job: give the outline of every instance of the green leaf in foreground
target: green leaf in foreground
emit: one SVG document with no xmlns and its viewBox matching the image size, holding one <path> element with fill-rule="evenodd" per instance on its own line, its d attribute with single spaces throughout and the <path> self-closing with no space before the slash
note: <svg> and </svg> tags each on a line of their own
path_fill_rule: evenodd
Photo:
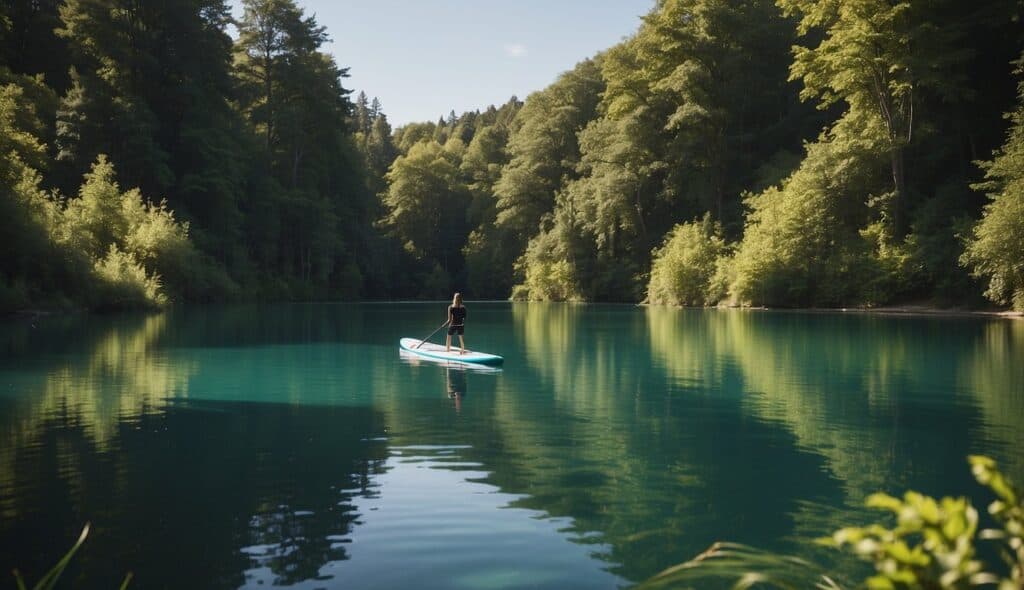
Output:
<svg viewBox="0 0 1024 590">
<path fill-rule="evenodd" d="M 901 499 L 882 493 L 873 494 L 866 501 L 866 506 L 892 513 L 897 525 L 891 529 L 879 524 L 841 528 L 827 538 L 817 540 L 819 544 L 846 550 L 874 565 L 875 573 L 856 586 L 876 590 L 964 590 L 977 587 L 994 587 L 1000 590 L 1019 590 L 1024 588 L 1024 496 L 1001 472 L 994 460 L 972 455 L 969 459 L 975 478 L 994 492 L 998 498 L 987 507 L 1001 528 L 978 530 L 979 514 L 968 499 L 946 497 L 938 500 L 913 491 L 906 492 Z M 638 588 L 704 588 L 709 580 L 721 580 L 736 589 L 763 587 L 784 589 L 813 588 L 833 590 L 854 585 L 839 586 L 821 567 L 802 559 L 777 554 L 741 545 L 719 542 L 693 560 L 670 568 L 641 584 Z M 975 558 L 978 541 L 995 541 L 1004 561 L 1003 568 L 994 568 Z"/>
<path fill-rule="evenodd" d="M 72 558 L 85 541 L 90 531 L 90 523 L 86 523 L 77 541 L 72 547 L 51 570 L 46 573 L 36 584 L 32 586 L 32 590 L 51 590 L 55 588 L 60 577 L 66 568 L 70 563 Z M 24 580 L 18 570 L 13 571 L 18 590 L 28 590 Z M 125 590 L 134 576 L 128 572 L 119 588 Z"/>
</svg>

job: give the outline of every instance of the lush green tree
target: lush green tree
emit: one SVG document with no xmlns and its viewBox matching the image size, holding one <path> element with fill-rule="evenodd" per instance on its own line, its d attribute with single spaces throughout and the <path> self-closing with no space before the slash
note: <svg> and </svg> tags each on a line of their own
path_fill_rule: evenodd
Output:
<svg viewBox="0 0 1024 590">
<path fill-rule="evenodd" d="M 870 211 L 864 197 L 879 185 L 879 164 L 884 156 L 874 149 L 874 142 L 856 129 L 857 120 L 845 119 L 835 129 L 807 147 L 807 154 L 800 167 L 778 186 L 748 197 L 749 214 L 742 242 L 738 246 L 733 268 L 735 276 L 730 292 L 740 303 L 776 306 L 831 306 L 884 301 L 888 293 L 870 256 L 870 243 L 859 232 L 869 221 Z"/>
<path fill-rule="evenodd" d="M 988 281 L 990 298 L 1020 306 L 1015 187 L 1020 99 L 1007 62 L 1020 54 L 1022 5 L 1016 0 L 897 2 L 878 0 L 658 0 L 633 36 L 580 64 L 528 98 L 392 129 L 378 99 L 361 92 L 353 104 L 343 83 L 348 71 L 322 50 L 328 32 L 291 0 L 244 0 L 234 43 L 226 0 L 11 0 L 0 5 L 0 212 L 3 223 L 0 299 L 25 307 L 37 297 L 130 305 L 229 296 L 241 282 L 248 297 L 275 298 L 440 295 L 453 285 L 477 297 L 515 297 L 634 301 L 713 302 L 729 284 L 731 301 L 776 305 L 875 304 L 900 298 L 969 303 L 982 289 L 956 261 Z M 983 190 L 993 197 L 967 246 L 957 237 L 985 205 Z M 999 112 L 1015 111 L 1009 141 Z M 985 182 L 972 162 L 991 158 Z"/>
<path fill-rule="evenodd" d="M 600 55 L 600 70 L 605 85 L 598 116 L 577 135 L 580 154 L 576 177 L 563 184 L 566 228 L 574 228 L 573 241 L 589 243 L 588 247 L 573 247 L 579 291 L 587 298 L 630 300 L 641 299 L 652 250 L 676 222 L 710 212 L 736 235 L 740 220 L 740 194 L 758 179 L 758 164 L 794 149 L 811 120 L 799 106 L 795 90 L 784 80 L 793 25 L 784 18 L 772 2 L 712 2 L 700 0 L 663 0 L 656 5 L 635 35 Z"/>
<path fill-rule="evenodd" d="M 90 303 L 98 307 L 159 306 L 171 299 L 205 300 L 233 289 L 233 285 L 221 270 L 207 260 L 197 251 L 189 237 L 189 224 L 178 221 L 165 202 L 155 204 L 146 200 L 137 188 L 122 192 L 117 182 L 114 167 L 102 154 L 85 177 L 77 198 L 69 199 L 61 210 L 55 225 L 56 241 L 65 249 L 92 260 L 97 280 L 97 290 Z"/>
<path fill-rule="evenodd" d="M 956 66 L 967 59 L 970 50 L 959 43 L 960 31 L 955 22 L 936 22 L 934 7 L 918 3 L 875 0 L 838 1 L 778 0 L 786 13 L 800 18 L 799 30 L 803 35 L 816 28 L 824 31 L 824 37 L 816 47 L 796 47 L 790 78 L 803 80 L 802 98 L 819 98 L 819 105 L 824 108 L 841 101 L 847 103 L 849 116 L 863 119 L 862 132 L 873 135 L 889 156 L 893 194 L 885 204 L 886 221 L 893 240 L 901 240 L 907 231 L 906 200 L 907 185 L 904 151 L 914 138 L 916 128 L 914 110 L 922 92 L 932 92 L 947 100 L 960 99 L 966 91 Z"/>
<path fill-rule="evenodd" d="M 398 157 L 387 174 L 388 190 L 383 199 L 387 212 L 384 223 L 414 257 L 431 265 L 437 264 L 449 277 L 461 272 L 462 260 L 461 251 L 469 231 L 465 213 L 470 200 L 468 189 L 461 181 L 458 167 L 459 159 L 457 147 L 461 142 L 444 146 L 432 141 L 415 143 L 407 154 Z"/>
<path fill-rule="evenodd" d="M 577 135 L 595 115 L 600 94 L 605 88 L 597 63 L 592 60 L 585 60 L 563 75 L 551 86 L 530 95 L 515 119 L 507 148 L 510 159 L 494 188 L 498 201 L 497 224 L 512 231 L 523 240 L 539 232 L 541 217 L 553 210 L 555 195 L 566 180 L 577 176 L 576 166 L 579 161 L 579 149 Z"/>
<path fill-rule="evenodd" d="M 661 0 L 647 16 L 636 36 L 609 50 L 601 68 L 608 85 L 603 102 L 608 117 L 631 127 L 623 140 L 636 142 L 632 167 L 652 184 L 641 191 L 653 202 L 666 201 L 697 216 L 708 210 L 721 223 L 736 228 L 740 219 L 739 194 L 748 187 L 759 161 L 770 157 L 781 148 L 795 149 L 813 121 L 797 103 L 795 91 L 784 79 L 794 28 L 771 1 L 729 2 L 698 0 Z M 672 217 L 671 211 L 656 211 L 649 205 L 648 214 L 655 218 Z M 616 158 L 601 158 L 601 144 L 596 144 L 595 158 L 612 161 Z M 625 149 L 612 145 L 612 152 Z M 662 234 L 669 226 L 656 228 Z"/>
<path fill-rule="evenodd" d="M 45 147 L 38 136 L 43 126 L 32 101 L 26 99 L 25 86 L 39 83 L 30 79 L 22 79 L 22 83 L 11 82 L 0 85 L 0 216 L 4 227 L 0 234 L 0 248 L 5 253 L 0 258 L 0 309 L 9 310 L 28 305 L 43 291 L 52 294 L 65 287 L 72 287 L 66 276 L 61 277 L 61 259 L 52 242 L 52 231 L 56 218 L 56 209 L 42 189 L 39 168 L 45 160 Z"/>
<path fill-rule="evenodd" d="M 245 189 L 245 136 L 249 133 L 232 109 L 231 40 L 225 31 L 231 16 L 223 0 L 178 0 L 163 3 L 101 2 L 94 0 L 73 0 L 60 5 L 61 28 L 57 31 L 70 47 L 70 86 L 63 97 L 57 124 L 57 156 L 61 165 L 55 169 L 54 184 L 71 193 L 81 176 L 99 153 L 108 154 L 118 171 L 120 181 L 151 194 L 163 194 L 180 216 L 194 222 L 200 243 L 234 268 L 245 264 L 235 245 L 240 242 L 241 215 L 238 204 Z"/>
<path fill-rule="evenodd" d="M 392 130 L 385 114 L 381 113 L 374 118 L 369 135 L 366 140 L 365 151 L 368 174 L 371 179 L 378 179 L 382 182 L 372 184 L 371 188 L 376 195 L 386 189 L 382 181 L 388 169 L 399 153 L 392 140 Z"/>
<path fill-rule="evenodd" d="M 268 149 L 273 149 L 280 139 L 278 134 L 283 111 L 292 97 L 286 84 L 303 74 L 299 69 L 308 69 L 310 58 L 327 38 L 325 29 L 317 25 L 313 17 L 303 18 L 302 10 L 291 0 L 248 0 L 243 3 L 244 13 L 238 25 L 239 32 L 236 44 L 235 74 L 240 81 L 243 93 L 242 107 L 248 118 L 257 128 Z"/>
<path fill-rule="evenodd" d="M 361 275 L 353 252 L 366 246 L 361 228 L 370 225 L 374 213 L 365 176 L 364 158 L 352 133 L 352 106 L 342 82 L 348 70 L 338 67 L 333 58 L 319 49 L 327 39 L 326 30 L 289 0 L 250 0 L 244 3 L 244 15 L 238 24 L 239 36 L 235 46 L 235 70 L 241 94 L 240 107 L 262 140 L 273 185 L 261 195 L 260 212 L 250 227 L 257 240 L 250 240 L 250 246 L 272 271 L 292 283 L 290 288 L 272 290 L 268 296 L 357 296 L 362 286 L 351 283 Z"/>
<path fill-rule="evenodd" d="M 354 115 L 356 132 L 362 134 L 364 138 L 369 135 L 373 119 L 370 111 L 369 100 L 364 91 L 360 91 L 354 104 Z"/>
<path fill-rule="evenodd" d="M 460 168 L 461 173 L 466 176 L 475 195 L 488 198 L 492 202 L 488 205 L 493 208 L 495 204 L 493 194 L 494 186 L 500 178 L 503 166 L 508 162 L 505 149 L 508 139 L 508 129 L 497 125 L 481 128 L 472 138 L 461 161 Z M 479 222 L 484 218 L 483 214 L 471 215 Z"/>
<path fill-rule="evenodd" d="M 973 229 L 962 263 L 972 268 L 975 275 L 989 280 L 985 295 L 997 303 L 1011 305 L 1019 311 L 1024 311 L 1024 82 L 1019 87 L 1020 98 L 1017 109 L 1009 115 L 1012 125 L 1007 141 L 991 161 L 985 164 L 986 182 L 978 185 L 978 189 L 987 191 L 992 200 L 985 208 L 983 218 Z"/>
<path fill-rule="evenodd" d="M 169 155 L 166 148 L 157 142 L 159 122 L 142 88 L 157 78 L 160 65 L 155 50 L 155 5 L 124 1 L 113 4 L 98 0 L 70 0 L 60 6 L 60 15 L 63 26 L 56 32 L 68 42 L 72 58 L 71 87 L 63 101 L 57 130 L 60 157 L 68 163 L 70 172 L 65 176 L 65 188 L 83 173 L 99 153 L 106 153 L 120 166 L 122 176 L 128 184 L 142 186 L 148 191 L 165 191 L 173 182 L 173 173 L 168 164 Z"/>
<path fill-rule="evenodd" d="M 706 215 L 702 220 L 678 225 L 666 236 L 664 244 L 654 252 L 650 279 L 647 289 L 647 302 L 657 304 L 688 305 L 693 306 L 714 305 L 724 297 L 727 285 L 723 285 L 721 280 L 715 281 L 716 277 L 725 274 L 721 267 L 728 262 L 728 249 L 722 236 L 721 227 L 710 219 L 710 215 Z"/>
<path fill-rule="evenodd" d="M 508 229 L 497 226 L 497 199 L 494 189 L 508 160 L 507 145 L 510 130 L 509 125 L 520 105 L 514 98 L 499 109 L 492 107 L 478 117 L 477 122 L 478 128 L 467 148 L 460 165 L 460 171 L 473 197 L 467 213 L 469 224 L 473 229 L 463 250 L 466 261 L 467 289 L 473 296 L 501 298 L 508 297 L 512 287 L 513 262 L 518 255 L 516 237 Z"/>
<path fill-rule="evenodd" d="M 433 137 L 435 128 L 435 124 L 430 122 L 423 122 L 419 123 L 411 123 L 398 128 L 393 135 L 394 144 L 397 146 L 400 153 L 404 154 L 409 152 L 414 144 L 425 141 L 430 141 Z"/>
<path fill-rule="evenodd" d="M 574 234 L 571 220 L 565 218 L 564 214 L 558 215 L 554 224 L 530 240 L 527 249 L 516 263 L 522 282 L 514 286 L 511 295 L 512 300 L 571 301 L 581 301 L 587 299 L 582 295 L 572 247 Z"/>
</svg>

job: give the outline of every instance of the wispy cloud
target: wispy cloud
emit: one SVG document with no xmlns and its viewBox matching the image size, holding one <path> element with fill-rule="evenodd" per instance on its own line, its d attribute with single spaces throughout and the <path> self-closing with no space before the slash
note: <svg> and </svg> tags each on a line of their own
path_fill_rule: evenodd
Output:
<svg viewBox="0 0 1024 590">
<path fill-rule="evenodd" d="M 504 46 L 505 55 L 512 58 L 518 58 L 526 56 L 528 52 L 526 46 L 520 43 L 511 43 Z"/>
</svg>

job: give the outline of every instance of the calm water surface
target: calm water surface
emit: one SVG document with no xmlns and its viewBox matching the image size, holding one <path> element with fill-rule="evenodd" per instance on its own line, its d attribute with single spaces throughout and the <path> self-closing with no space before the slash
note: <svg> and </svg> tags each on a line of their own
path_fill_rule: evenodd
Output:
<svg viewBox="0 0 1024 590">
<path fill-rule="evenodd" d="M 68 548 L 86 520 L 94 531 L 67 574 L 78 588 L 113 588 L 128 570 L 136 574 L 132 588 L 618 588 L 638 582 L 725 539 L 830 561 L 836 558 L 811 547 L 806 540 L 875 517 L 861 507 L 865 496 L 877 490 L 985 497 L 969 477 L 965 455 L 982 452 L 998 458 L 1018 481 L 1024 481 L 1024 322 L 541 304 L 469 303 L 468 345 L 506 357 L 502 371 L 479 371 L 400 357 L 397 343 L 401 336 L 422 337 L 444 320 L 444 303 L 424 304 L 298 305 L 176 309 L 165 314 L 5 319 L 0 327 L 0 580 L 15 566 L 34 580 Z M 849 572 L 852 565 L 840 559 L 832 567 Z"/>
</svg>

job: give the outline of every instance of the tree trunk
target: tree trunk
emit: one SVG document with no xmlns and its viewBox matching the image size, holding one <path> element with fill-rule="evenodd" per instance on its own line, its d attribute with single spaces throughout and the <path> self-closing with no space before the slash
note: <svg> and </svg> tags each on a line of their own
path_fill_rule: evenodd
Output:
<svg viewBox="0 0 1024 590">
<path fill-rule="evenodd" d="M 647 230 L 644 217 L 644 212 L 641 201 L 641 190 L 642 186 L 638 178 L 635 193 L 634 200 L 638 223 L 638 227 L 640 231 L 640 236 L 646 248 L 647 234 Z"/>
<path fill-rule="evenodd" d="M 300 163 L 303 153 L 302 147 L 298 147 L 293 150 L 293 158 L 292 175 L 292 186 L 293 188 L 297 186 L 297 181 Z"/>
<path fill-rule="evenodd" d="M 904 216 L 905 198 L 905 183 L 904 154 L 902 148 L 893 148 L 891 152 L 891 163 L 894 186 L 894 196 L 891 209 L 893 220 L 893 238 L 894 242 L 902 241 L 906 233 Z"/>
</svg>

